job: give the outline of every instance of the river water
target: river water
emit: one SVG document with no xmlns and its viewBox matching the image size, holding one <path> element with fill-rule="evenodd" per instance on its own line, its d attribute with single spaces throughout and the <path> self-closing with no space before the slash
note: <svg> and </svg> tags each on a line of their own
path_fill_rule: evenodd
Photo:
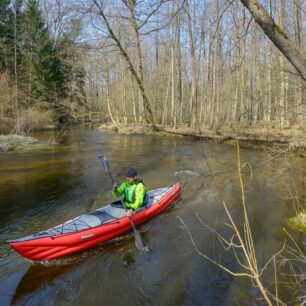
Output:
<svg viewBox="0 0 306 306">
<path fill-rule="evenodd" d="M 232 251 L 226 250 L 210 227 L 228 239 L 233 236 L 222 202 L 224 201 L 240 230 L 243 224 L 243 214 L 241 202 L 241 191 L 237 171 L 237 153 L 234 146 L 187 138 L 144 135 L 120 135 L 116 133 L 81 127 L 76 127 L 63 135 L 59 144 L 44 150 L 22 153 L 0 154 L 0 305 L 204 305 L 264 305 L 259 292 L 247 278 L 234 277 L 197 253 L 185 228 L 178 217 L 182 219 L 193 237 L 199 251 L 237 274 L 243 271 Z M 140 232 L 151 248 L 151 253 L 142 253 L 135 247 L 133 231 L 116 239 L 72 256 L 44 263 L 33 263 L 17 254 L 5 241 L 38 232 L 108 204 L 111 200 L 111 182 L 97 159 L 102 153 L 108 156 L 113 176 L 120 181 L 124 180 L 128 167 L 135 167 L 149 189 L 153 189 L 181 181 L 183 185 L 181 198 L 167 211 L 139 227 Z M 287 219 L 295 214 L 295 206 L 305 204 L 306 159 L 281 154 L 277 152 L 241 149 L 241 161 L 247 208 L 255 245 L 258 267 L 262 268 L 269 259 L 282 248 L 286 237 L 283 227 L 288 230 L 302 251 L 305 252 L 305 236 L 288 229 Z M 293 304 L 296 297 L 303 294 L 302 285 L 298 286 L 288 274 L 293 274 L 286 263 L 279 267 L 280 256 L 275 262 L 279 296 L 289 304 Z M 263 274 L 263 281 L 271 293 L 276 294 L 274 262 L 272 260 Z M 293 266 L 299 274 L 305 273 L 305 266 L 298 262 Z M 54 132 L 45 132 L 37 136 L 47 141 Z M 287 246 L 282 255 L 289 254 Z M 238 255 L 240 262 L 244 260 Z"/>
</svg>

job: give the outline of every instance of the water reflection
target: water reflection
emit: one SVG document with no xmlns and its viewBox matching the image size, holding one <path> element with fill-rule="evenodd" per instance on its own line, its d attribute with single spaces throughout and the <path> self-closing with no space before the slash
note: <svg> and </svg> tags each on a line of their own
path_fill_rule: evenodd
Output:
<svg viewBox="0 0 306 306">
<path fill-rule="evenodd" d="M 93 271 L 100 265 L 101 259 L 107 261 L 107 259 L 112 252 L 120 254 L 122 258 L 118 257 L 118 260 L 126 267 L 132 267 L 132 265 L 135 261 L 135 254 L 133 249 L 122 252 L 123 248 L 127 246 L 131 247 L 133 239 L 132 235 L 128 234 L 99 246 L 94 247 L 86 251 L 60 259 L 42 262 L 31 262 L 28 268 L 18 282 L 18 285 L 12 296 L 12 305 L 23 305 L 34 299 L 38 305 L 44 300 L 45 294 L 45 289 L 48 287 L 53 287 L 52 291 L 60 292 L 63 288 L 61 287 L 64 283 L 66 288 L 63 290 L 74 291 L 75 282 L 70 279 L 71 275 L 77 275 L 78 282 L 80 275 L 83 275 L 84 269 L 88 272 L 88 268 Z M 107 264 L 99 271 L 104 274 L 107 280 L 109 272 L 110 264 Z"/>
<path fill-rule="evenodd" d="M 53 280 L 71 271 L 76 268 L 77 264 L 73 262 L 72 264 L 60 265 L 56 265 L 49 267 L 45 266 L 41 264 L 36 264 L 30 265 L 30 267 L 24 275 L 18 285 L 13 297 L 12 304 L 13 305 L 20 303 L 22 303 L 21 299 L 25 300 L 27 296 L 33 293 L 43 287 L 51 284 Z"/>
</svg>

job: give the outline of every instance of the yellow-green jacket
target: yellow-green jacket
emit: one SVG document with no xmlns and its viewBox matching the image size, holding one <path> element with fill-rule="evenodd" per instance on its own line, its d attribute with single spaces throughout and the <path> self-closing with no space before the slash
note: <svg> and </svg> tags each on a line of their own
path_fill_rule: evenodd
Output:
<svg viewBox="0 0 306 306">
<path fill-rule="evenodd" d="M 134 183 L 131 184 L 127 182 L 122 183 L 117 189 L 112 191 L 112 193 L 114 197 L 118 197 L 123 194 L 125 195 L 124 201 L 127 208 L 132 208 L 135 212 L 137 209 L 145 204 L 147 190 L 142 180 L 141 179 L 137 179 Z"/>
</svg>

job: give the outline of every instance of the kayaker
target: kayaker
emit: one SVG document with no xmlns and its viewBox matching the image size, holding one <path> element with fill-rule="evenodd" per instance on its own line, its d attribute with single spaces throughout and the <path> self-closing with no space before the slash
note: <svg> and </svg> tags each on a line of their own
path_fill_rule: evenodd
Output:
<svg viewBox="0 0 306 306">
<path fill-rule="evenodd" d="M 137 171 L 134 169 L 129 169 L 127 173 L 127 181 L 123 183 L 118 187 L 116 183 L 113 185 L 113 189 L 112 193 L 114 197 L 120 197 L 123 193 L 125 197 L 124 202 L 127 209 L 127 216 L 130 217 L 135 211 L 146 203 L 147 194 L 147 190 L 145 185 L 141 179 L 137 178 Z"/>
</svg>

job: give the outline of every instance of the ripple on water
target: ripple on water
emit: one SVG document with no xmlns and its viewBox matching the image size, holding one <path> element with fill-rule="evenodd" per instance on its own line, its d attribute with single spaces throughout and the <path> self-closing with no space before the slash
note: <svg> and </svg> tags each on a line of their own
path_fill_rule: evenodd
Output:
<svg viewBox="0 0 306 306">
<path fill-rule="evenodd" d="M 179 170 L 181 171 L 177 171 L 173 174 L 176 176 L 184 174 L 197 176 L 201 176 L 200 175 L 198 172 L 190 170 Z"/>
</svg>

